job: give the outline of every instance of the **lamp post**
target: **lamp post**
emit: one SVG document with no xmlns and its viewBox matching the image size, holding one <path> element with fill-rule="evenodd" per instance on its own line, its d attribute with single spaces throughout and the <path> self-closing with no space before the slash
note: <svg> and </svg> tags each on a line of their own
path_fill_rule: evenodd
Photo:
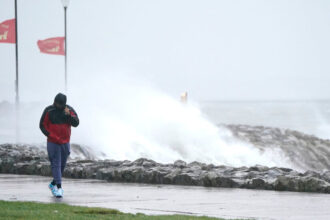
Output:
<svg viewBox="0 0 330 220">
<path fill-rule="evenodd" d="M 61 0 L 62 2 L 62 4 L 64 8 L 64 24 L 65 40 L 65 92 L 67 92 L 67 47 L 68 49 L 67 44 L 67 10 L 69 3 L 70 0 Z"/>
</svg>

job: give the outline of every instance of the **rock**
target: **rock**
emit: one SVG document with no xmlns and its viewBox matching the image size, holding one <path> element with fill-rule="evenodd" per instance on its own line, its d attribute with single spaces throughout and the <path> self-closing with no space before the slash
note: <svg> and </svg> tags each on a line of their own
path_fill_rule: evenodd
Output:
<svg viewBox="0 0 330 220">
<path fill-rule="evenodd" d="M 142 165 L 144 167 L 152 167 L 156 166 L 156 162 L 155 162 L 151 160 L 147 160 L 149 161 L 144 161 Z"/>
<path fill-rule="evenodd" d="M 228 177 L 217 176 L 213 181 L 215 183 L 211 186 L 222 187 L 228 187 L 230 188 L 237 187 L 240 185 L 237 183 L 232 179 Z"/>
<path fill-rule="evenodd" d="M 176 167 L 181 168 L 181 169 L 186 167 L 187 165 L 187 163 L 186 162 L 181 160 L 178 160 L 174 162 L 174 167 Z"/>
<path fill-rule="evenodd" d="M 325 181 L 330 182 L 330 171 L 324 171 L 323 173 L 322 171 L 321 177 L 322 175 L 322 179 L 327 180 Z"/>
<path fill-rule="evenodd" d="M 295 177 L 287 176 L 279 176 L 276 180 L 274 184 L 274 188 L 275 190 L 284 191 L 297 191 L 299 190 L 298 185 L 297 179 Z"/>
<path fill-rule="evenodd" d="M 106 180 L 112 182 L 131 182 L 140 183 L 163 184 L 192 185 L 198 186 L 240 188 L 306 192 L 313 192 L 330 193 L 330 171 L 326 170 L 321 173 L 314 171 L 307 171 L 303 173 L 287 168 L 269 167 L 257 165 L 250 167 L 243 167 L 217 166 L 197 162 L 187 163 L 181 160 L 175 161 L 174 164 L 162 164 L 145 158 L 141 158 L 134 161 L 96 160 L 83 158 L 83 160 L 71 159 L 68 162 L 63 176 L 70 178 L 85 178 Z M 0 173 L 27 174 L 50 176 L 51 174 L 50 165 L 46 154 L 42 149 L 28 145 L 0 145 Z"/>
<path fill-rule="evenodd" d="M 249 181 L 250 185 L 251 188 L 254 189 L 265 189 L 266 182 L 263 179 L 259 178 L 255 178 Z"/>
<path fill-rule="evenodd" d="M 323 180 L 314 177 L 310 177 L 306 176 L 308 177 L 302 177 L 302 178 L 298 180 L 298 187 L 299 187 L 298 191 L 307 192 L 326 192 L 328 186 L 329 188 L 330 184 Z"/>
<path fill-rule="evenodd" d="M 255 165 L 257 166 L 253 166 L 247 169 L 250 171 L 259 171 L 260 172 L 267 171 L 269 168 L 265 166 L 259 165 Z"/>
</svg>

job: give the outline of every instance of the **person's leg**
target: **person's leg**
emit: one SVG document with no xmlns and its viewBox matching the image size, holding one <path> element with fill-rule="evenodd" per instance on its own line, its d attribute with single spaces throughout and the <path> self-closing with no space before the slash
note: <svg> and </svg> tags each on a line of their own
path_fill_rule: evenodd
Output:
<svg viewBox="0 0 330 220">
<path fill-rule="evenodd" d="M 47 150 L 49 159 L 51 164 L 51 169 L 54 180 L 56 184 L 61 184 L 61 150 L 60 145 L 54 144 L 56 143 L 47 142 Z"/>
<path fill-rule="evenodd" d="M 68 157 L 70 154 L 70 143 L 65 143 L 67 144 L 62 144 L 61 147 L 61 175 L 62 173 L 63 175 L 64 171 Z"/>
</svg>

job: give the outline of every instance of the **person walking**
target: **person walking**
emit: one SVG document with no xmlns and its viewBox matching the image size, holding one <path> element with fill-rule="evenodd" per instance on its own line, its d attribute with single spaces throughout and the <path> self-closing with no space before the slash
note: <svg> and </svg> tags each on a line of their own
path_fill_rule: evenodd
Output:
<svg viewBox="0 0 330 220">
<path fill-rule="evenodd" d="M 51 170 L 53 178 L 52 182 L 48 186 L 54 196 L 59 198 L 63 197 L 62 180 L 62 176 L 64 169 L 66 165 L 67 159 L 70 154 L 70 146 L 71 126 L 76 127 L 79 125 L 79 119 L 77 114 L 74 109 L 70 106 L 66 104 L 67 100 L 66 95 L 60 93 L 55 96 L 53 104 L 45 108 L 41 117 L 40 121 L 39 126 L 42 132 L 47 138 L 47 149 L 48 155 L 51 165 Z"/>
</svg>

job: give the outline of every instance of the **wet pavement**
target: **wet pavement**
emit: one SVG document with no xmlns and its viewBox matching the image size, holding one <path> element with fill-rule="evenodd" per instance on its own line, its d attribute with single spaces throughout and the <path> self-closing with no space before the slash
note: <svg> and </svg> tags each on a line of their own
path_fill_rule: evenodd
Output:
<svg viewBox="0 0 330 220">
<path fill-rule="evenodd" d="M 203 215 L 227 218 L 259 219 L 298 220 L 312 219 L 325 220 L 330 220 L 330 194 L 283 192 L 256 190 L 200 187 L 192 186 L 157 185 L 141 184 L 117 183 L 109 183 L 104 181 L 92 180 L 64 179 L 62 184 L 64 191 L 64 198 L 60 199 L 53 198 L 47 186 L 50 180 L 49 177 L 4 174 L 0 174 L 0 200 L 23 201 L 34 201 L 50 203 L 59 202 L 74 205 L 111 208 L 117 209 L 123 212 L 137 213 L 138 212 L 150 215 L 163 214 L 180 214 Z"/>
</svg>

